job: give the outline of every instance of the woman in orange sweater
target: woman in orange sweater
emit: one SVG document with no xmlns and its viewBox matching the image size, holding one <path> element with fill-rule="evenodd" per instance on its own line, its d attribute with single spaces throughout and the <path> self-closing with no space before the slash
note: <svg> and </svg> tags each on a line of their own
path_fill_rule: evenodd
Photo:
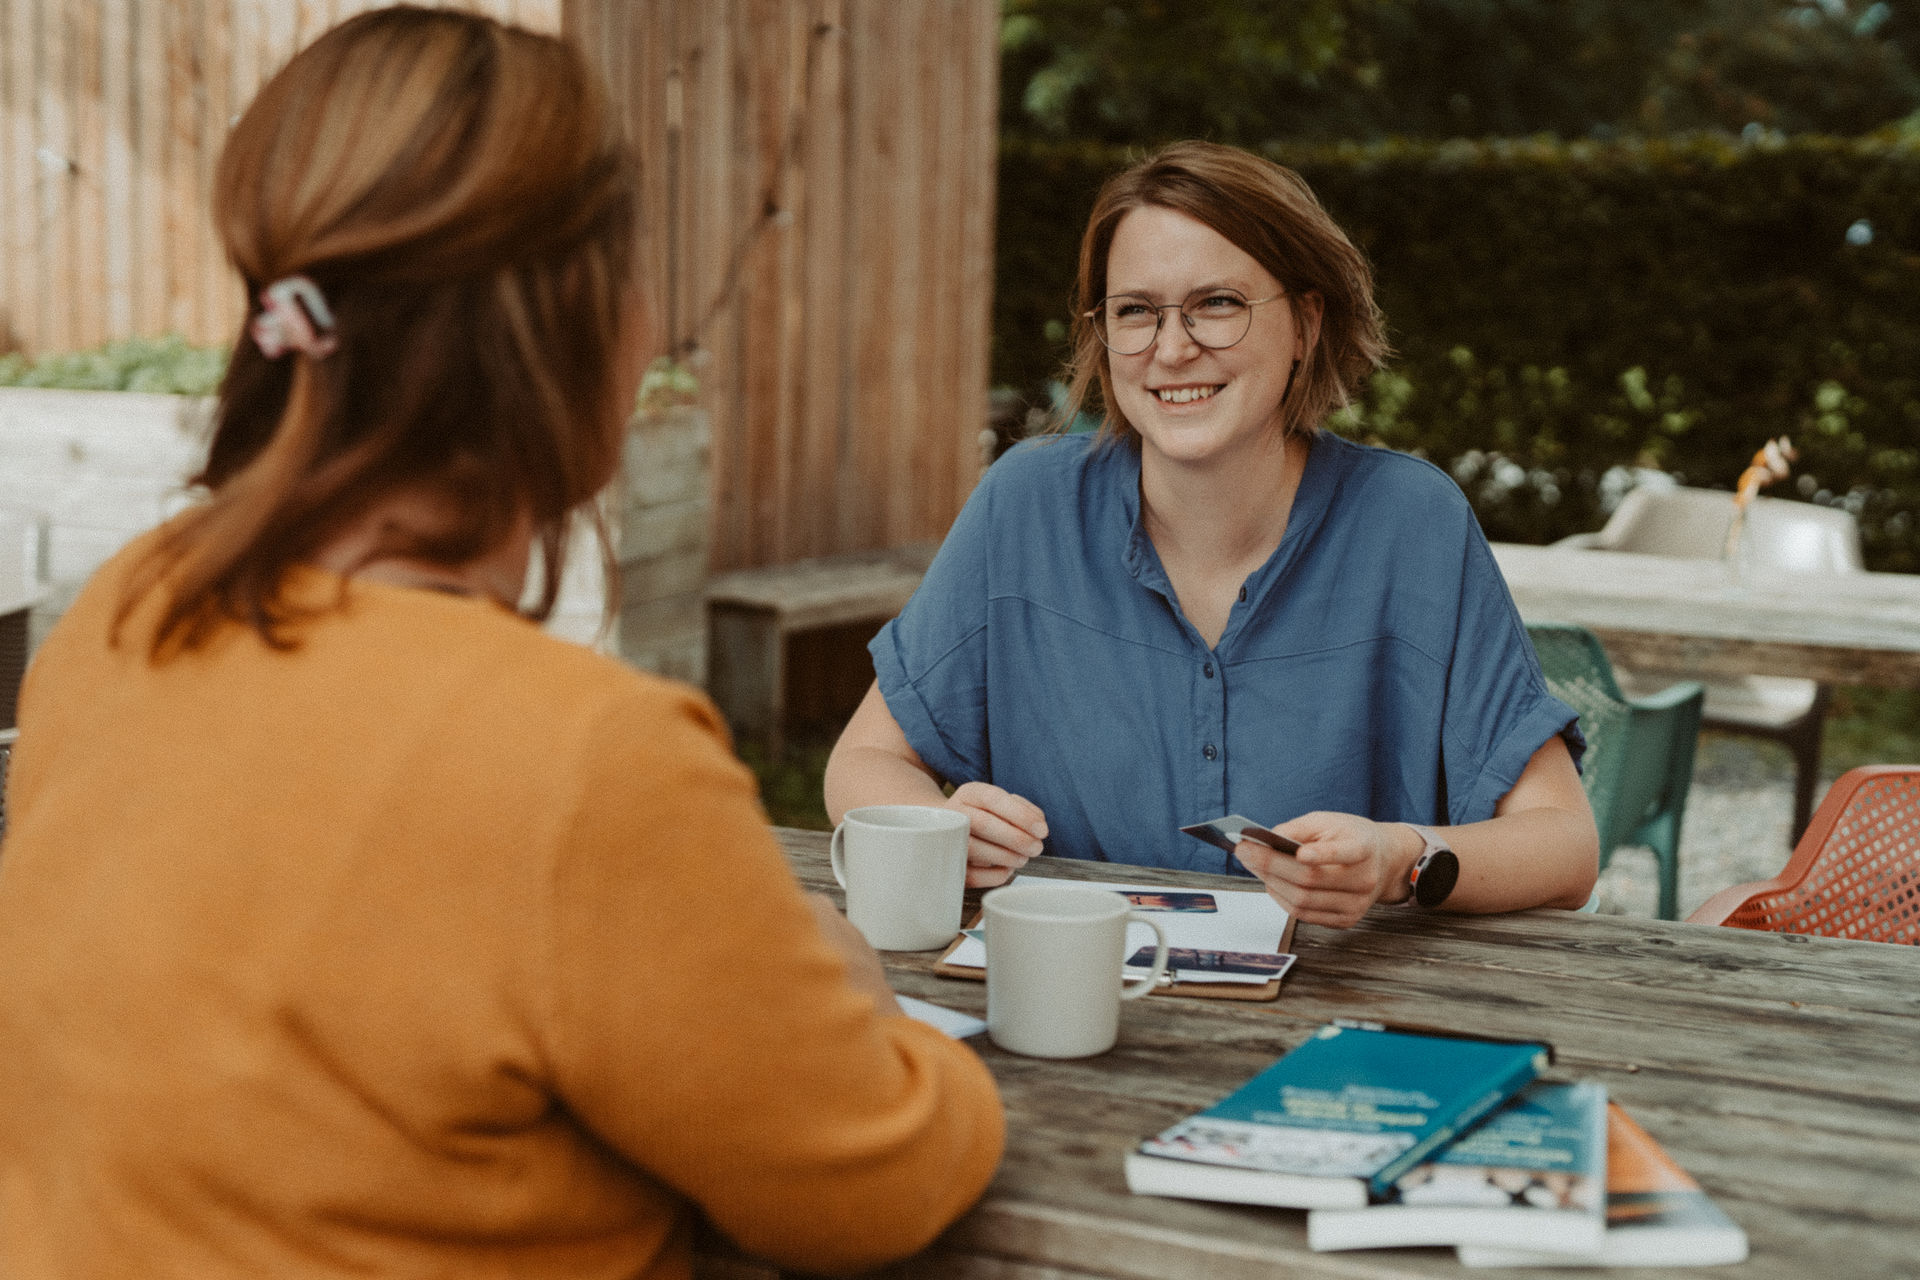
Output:
<svg viewBox="0 0 1920 1280">
<path fill-rule="evenodd" d="M 572 519 L 614 473 L 645 342 L 628 268 L 634 176 L 579 56 L 560 41 L 454 13 L 400 8 L 360 16 L 321 38 L 272 79 L 237 125 L 216 174 L 215 223 L 255 302 L 223 387 L 201 502 L 103 568 L 41 648 L 24 690 L 0 884 L 0 1276 L 44 1277 L 685 1276 L 695 1208 L 752 1252 L 807 1271 L 867 1267 L 918 1249 L 976 1199 L 998 1162 L 1003 1126 L 991 1079 L 971 1051 L 900 1015 L 876 959 L 839 916 L 797 888 L 710 705 L 698 694 L 546 636 L 517 610 L 536 547 L 548 610 Z"/>
</svg>

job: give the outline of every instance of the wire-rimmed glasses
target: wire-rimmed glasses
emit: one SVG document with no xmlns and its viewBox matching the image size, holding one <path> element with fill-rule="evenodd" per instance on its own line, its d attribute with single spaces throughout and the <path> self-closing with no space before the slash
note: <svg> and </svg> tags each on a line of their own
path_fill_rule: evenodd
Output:
<svg viewBox="0 0 1920 1280">
<path fill-rule="evenodd" d="M 1130 356 L 1147 351 L 1157 339 L 1166 309 L 1178 310 L 1188 333 L 1199 346 L 1217 350 L 1232 347 L 1244 339 L 1251 326 L 1252 308 L 1287 296 L 1286 289 L 1262 299 L 1249 299 L 1231 287 L 1197 289 L 1179 304 L 1155 304 L 1150 298 L 1134 294 L 1111 294 L 1086 313 L 1102 343 L 1116 355 Z"/>
</svg>

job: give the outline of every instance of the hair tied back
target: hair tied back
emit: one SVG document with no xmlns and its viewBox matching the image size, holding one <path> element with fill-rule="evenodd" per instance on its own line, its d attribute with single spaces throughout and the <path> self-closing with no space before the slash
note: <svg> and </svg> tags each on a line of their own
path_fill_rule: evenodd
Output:
<svg viewBox="0 0 1920 1280">
<path fill-rule="evenodd" d="M 301 274 L 280 279 L 267 286 L 259 296 L 261 310 L 250 322 L 250 334 L 267 359 L 277 359 L 291 349 L 315 359 L 325 358 L 338 347 L 334 318 L 322 292 L 312 280 Z"/>
</svg>

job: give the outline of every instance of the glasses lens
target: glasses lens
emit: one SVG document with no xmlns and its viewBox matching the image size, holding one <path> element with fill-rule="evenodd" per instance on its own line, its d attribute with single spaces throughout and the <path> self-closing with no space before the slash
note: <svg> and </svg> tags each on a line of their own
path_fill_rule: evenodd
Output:
<svg viewBox="0 0 1920 1280">
<path fill-rule="evenodd" d="M 1151 346 L 1157 333 L 1161 313 L 1148 299 L 1133 295 L 1114 295 L 1103 300 L 1099 313 L 1099 332 L 1104 343 L 1114 353 L 1124 355 L 1138 354 Z"/>
<path fill-rule="evenodd" d="M 1234 290 L 1221 288 L 1201 291 L 1190 296 L 1182 306 L 1182 316 L 1195 342 L 1204 347 L 1219 349 L 1234 346 L 1246 336 L 1251 324 L 1251 306 L 1246 297 Z"/>
</svg>

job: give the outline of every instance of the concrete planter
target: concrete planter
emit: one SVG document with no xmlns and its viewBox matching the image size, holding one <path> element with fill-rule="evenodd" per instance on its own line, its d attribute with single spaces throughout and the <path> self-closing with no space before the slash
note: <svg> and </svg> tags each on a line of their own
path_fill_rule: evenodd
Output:
<svg viewBox="0 0 1920 1280">
<path fill-rule="evenodd" d="M 698 684 L 705 678 L 705 647 L 702 593 L 707 574 L 710 428 L 706 412 L 691 406 L 637 415 L 630 425 L 621 472 L 602 499 L 602 509 L 620 570 L 621 595 L 610 632 L 600 637 L 604 595 L 600 564 L 585 529 L 580 531 L 549 629 L 560 635 L 616 653 L 635 666 Z"/>
<path fill-rule="evenodd" d="M 46 540 L 36 559 L 51 589 L 32 615 L 31 642 L 35 645 L 90 573 L 128 541 L 178 511 L 187 500 L 186 481 L 202 464 L 212 403 L 210 399 L 146 393 L 0 388 L 0 509 L 40 524 Z"/>
<path fill-rule="evenodd" d="M 126 542 L 170 516 L 188 502 L 187 481 L 203 462 L 213 403 L 211 399 L 142 393 L 0 388 L 0 509 L 42 523 L 47 541 L 37 558 L 51 589 L 34 612 L 31 641 L 35 645 L 87 577 Z M 705 672 L 701 594 L 706 572 L 709 432 L 705 413 L 697 408 L 678 408 L 636 417 L 629 435 L 622 472 L 602 501 L 624 576 L 622 596 L 613 631 L 599 635 L 604 594 L 596 556 L 574 555 L 549 630 L 620 654 L 637 665 L 697 682 Z"/>
</svg>

